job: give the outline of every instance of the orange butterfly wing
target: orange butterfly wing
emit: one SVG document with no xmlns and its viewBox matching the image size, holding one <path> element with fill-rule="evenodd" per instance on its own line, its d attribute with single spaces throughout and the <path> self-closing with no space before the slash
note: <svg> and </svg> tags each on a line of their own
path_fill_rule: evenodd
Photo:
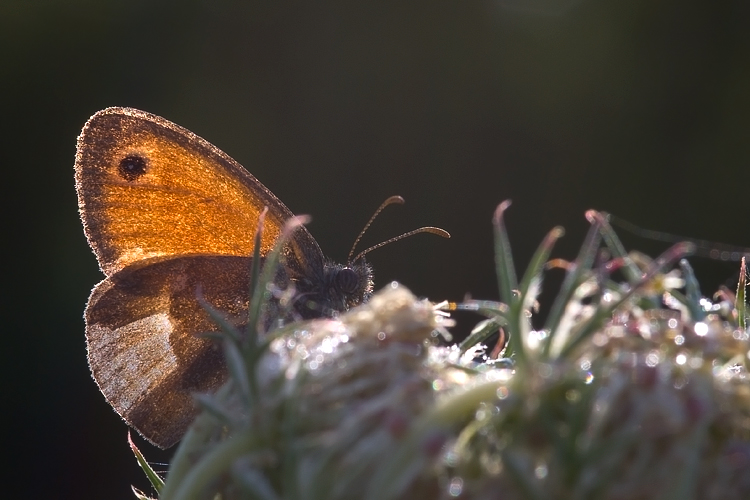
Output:
<svg viewBox="0 0 750 500">
<path fill-rule="evenodd" d="M 255 178 L 225 153 L 191 132 L 158 116 L 130 108 L 108 108 L 91 116 L 79 137 L 75 168 L 79 207 L 86 235 L 105 274 L 110 275 L 134 263 L 148 259 L 188 255 L 218 255 L 251 256 L 259 215 L 265 206 L 269 207 L 262 239 L 261 254 L 265 255 L 277 240 L 284 222 L 293 215 L 288 208 Z M 298 260 L 313 268 L 321 267 L 323 258 L 320 248 L 305 228 L 300 228 L 295 235 L 292 252 Z"/>
<path fill-rule="evenodd" d="M 93 115 L 85 125 L 78 140 L 75 171 L 80 213 L 87 238 L 107 278 L 94 288 L 85 311 L 88 355 L 92 374 L 103 394 L 120 416 L 154 444 L 166 448 L 180 440 L 195 414 L 193 392 L 215 390 L 225 379 L 223 359 L 215 343 L 196 334 L 219 330 L 195 297 L 199 287 L 208 303 L 241 322 L 246 314 L 250 262 L 259 215 L 268 206 L 260 251 L 263 256 L 272 248 L 291 212 L 265 187 L 225 153 L 189 131 L 159 117 L 129 108 L 108 108 Z M 283 250 L 288 277 L 314 277 L 323 270 L 323 254 L 305 227 L 299 228 Z"/>
</svg>

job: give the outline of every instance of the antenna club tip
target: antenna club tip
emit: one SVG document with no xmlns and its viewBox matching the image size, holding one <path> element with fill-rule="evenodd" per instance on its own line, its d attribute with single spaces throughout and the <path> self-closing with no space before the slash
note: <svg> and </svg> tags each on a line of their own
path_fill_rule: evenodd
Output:
<svg viewBox="0 0 750 500">
<path fill-rule="evenodd" d="M 428 232 L 439 236 L 447 239 L 451 238 L 451 235 L 445 230 L 440 228 L 434 227 L 426 227 L 422 229 L 425 231 L 423 232 Z"/>
</svg>

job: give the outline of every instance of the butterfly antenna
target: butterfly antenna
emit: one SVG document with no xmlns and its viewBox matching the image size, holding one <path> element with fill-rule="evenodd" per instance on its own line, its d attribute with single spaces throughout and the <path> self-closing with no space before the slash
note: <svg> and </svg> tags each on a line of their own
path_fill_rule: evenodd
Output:
<svg viewBox="0 0 750 500">
<path fill-rule="evenodd" d="M 352 246 L 347 258 L 347 262 L 353 262 L 351 258 L 354 252 L 357 245 L 365 233 L 378 215 L 388 206 L 395 203 L 404 204 L 405 200 L 400 196 L 396 195 L 390 197 L 384 201 L 374 213 L 359 234 L 355 240 Z"/>
<path fill-rule="evenodd" d="M 446 231 L 440 228 L 434 227 L 422 227 L 417 229 L 416 229 L 400 235 L 389 239 L 366 249 L 358 254 L 354 259 L 348 262 L 355 262 L 371 251 L 391 243 L 420 233 L 431 233 L 446 238 L 450 238 L 450 234 Z"/>
</svg>

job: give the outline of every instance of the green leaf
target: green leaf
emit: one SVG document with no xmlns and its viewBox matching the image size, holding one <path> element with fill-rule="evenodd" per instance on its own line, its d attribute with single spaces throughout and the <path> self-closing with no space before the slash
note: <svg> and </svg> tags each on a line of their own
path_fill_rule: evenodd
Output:
<svg viewBox="0 0 750 500">
<path fill-rule="evenodd" d="M 736 297 L 735 306 L 738 316 L 738 323 L 739 329 L 743 332 L 747 330 L 747 314 L 746 299 L 747 277 L 746 259 L 743 255 L 741 262 L 740 273 Z"/>
<path fill-rule="evenodd" d="M 136 458 L 139 465 L 144 472 L 157 493 L 161 491 L 164 485 L 164 481 L 155 472 L 132 440 L 130 432 L 128 432 L 128 442 L 130 447 Z M 138 497 L 139 492 L 134 488 L 134 492 Z"/>
</svg>

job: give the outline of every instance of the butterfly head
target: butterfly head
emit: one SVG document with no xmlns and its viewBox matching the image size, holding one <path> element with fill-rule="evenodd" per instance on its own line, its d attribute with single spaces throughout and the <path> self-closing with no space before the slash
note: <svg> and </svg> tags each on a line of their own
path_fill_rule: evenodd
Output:
<svg viewBox="0 0 750 500">
<path fill-rule="evenodd" d="M 296 280 L 297 300 L 303 304 L 296 309 L 302 310 L 305 317 L 326 316 L 332 316 L 339 312 L 343 312 L 368 300 L 372 294 L 373 290 L 372 268 L 365 259 L 365 255 L 375 249 L 418 233 L 427 232 L 444 237 L 450 237 L 448 233 L 442 229 L 431 227 L 420 228 L 389 239 L 362 251 L 353 257 L 355 249 L 364 234 L 374 220 L 384 208 L 392 204 L 404 204 L 404 199 L 399 196 L 393 196 L 384 201 L 364 227 L 356 239 L 348 255 L 347 264 L 343 265 L 328 260 L 324 263 L 321 276 L 316 276 L 314 280 Z"/>
<path fill-rule="evenodd" d="M 344 265 L 329 261 L 324 264 L 323 273 L 315 282 L 306 280 L 296 283 L 297 300 L 302 301 L 305 310 L 309 311 L 309 316 L 332 316 L 339 312 L 343 312 L 368 300 L 372 294 L 373 289 L 372 268 L 363 258 L 358 261 Z"/>
</svg>

